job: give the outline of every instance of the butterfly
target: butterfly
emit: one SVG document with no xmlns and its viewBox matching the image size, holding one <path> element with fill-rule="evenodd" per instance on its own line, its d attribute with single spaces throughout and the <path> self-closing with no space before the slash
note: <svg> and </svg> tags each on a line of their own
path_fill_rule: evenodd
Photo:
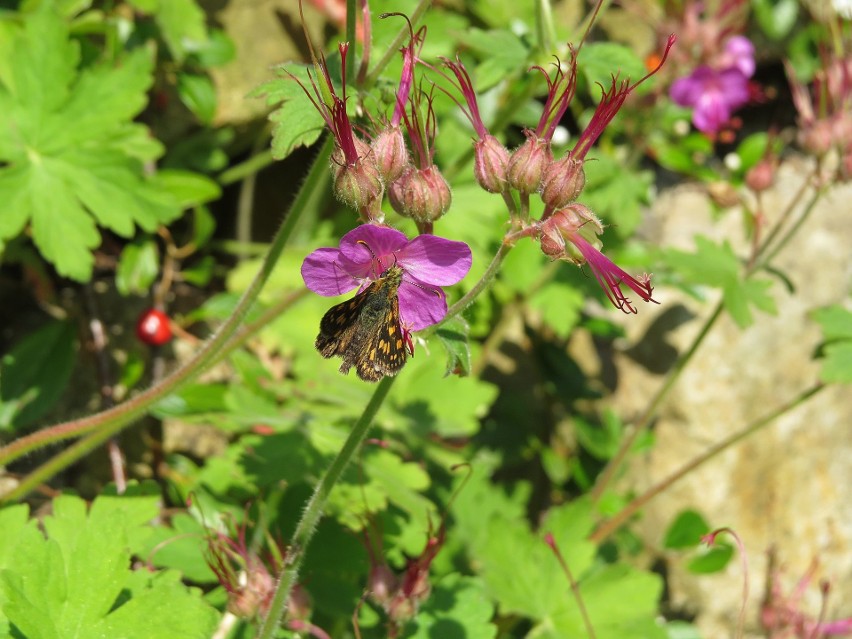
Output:
<svg viewBox="0 0 852 639">
<path fill-rule="evenodd" d="M 315 346 L 324 358 L 340 356 L 343 360 L 339 370 L 346 375 L 354 365 L 357 376 L 364 381 L 375 382 L 386 376 L 394 376 L 402 369 L 409 354 L 413 349 L 409 334 L 400 325 L 398 291 L 403 275 L 403 269 L 395 264 L 387 269 L 382 276 L 353 298 L 329 309 L 322 318 Z"/>
</svg>

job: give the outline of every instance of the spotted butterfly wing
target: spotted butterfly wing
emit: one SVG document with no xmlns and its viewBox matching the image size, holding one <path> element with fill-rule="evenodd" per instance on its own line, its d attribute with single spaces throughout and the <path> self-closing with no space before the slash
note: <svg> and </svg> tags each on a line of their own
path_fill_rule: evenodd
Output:
<svg viewBox="0 0 852 639">
<path fill-rule="evenodd" d="M 332 307 L 323 317 L 320 323 L 320 332 L 314 345 L 323 357 L 341 356 L 343 360 L 339 371 L 346 374 L 353 365 L 357 375 L 364 381 L 377 381 L 386 375 L 395 375 L 404 365 L 408 354 L 400 325 L 399 314 L 398 288 L 402 280 L 403 270 L 395 265 L 389 268 L 381 278 L 372 283 L 363 291 L 350 300 Z"/>
</svg>

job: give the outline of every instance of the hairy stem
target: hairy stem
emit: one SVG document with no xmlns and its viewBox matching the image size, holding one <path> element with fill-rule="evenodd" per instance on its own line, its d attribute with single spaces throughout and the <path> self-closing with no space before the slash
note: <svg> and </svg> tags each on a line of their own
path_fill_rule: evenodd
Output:
<svg viewBox="0 0 852 639">
<path fill-rule="evenodd" d="M 330 137 L 325 143 L 291 209 L 274 238 L 260 270 L 240 299 L 231 316 L 192 359 L 155 385 L 124 403 L 91 416 L 53 426 L 19 439 L 0 450 L 0 465 L 6 465 L 33 450 L 63 440 L 77 437 L 96 431 L 94 435 L 57 455 L 55 463 L 51 460 L 31 473 L 12 491 L 0 497 L 0 501 L 7 501 L 24 495 L 40 483 L 79 458 L 147 412 L 152 405 L 198 374 L 220 357 L 223 349 L 237 329 L 262 289 L 279 258 L 303 209 L 302 203 L 311 197 L 315 181 L 322 178 L 331 148 Z"/>
<path fill-rule="evenodd" d="M 378 384 L 372 397 L 347 438 L 343 446 L 323 476 L 306 506 L 302 517 L 297 526 L 285 558 L 285 564 L 280 575 L 268 614 L 258 634 L 258 639 L 271 639 L 275 637 L 282 618 L 285 612 L 290 593 L 296 582 L 306 550 L 314 534 L 317 525 L 323 514 L 326 503 L 333 488 L 344 470 L 363 442 L 375 416 L 382 405 L 392 386 L 395 377 L 384 377 Z"/>
</svg>

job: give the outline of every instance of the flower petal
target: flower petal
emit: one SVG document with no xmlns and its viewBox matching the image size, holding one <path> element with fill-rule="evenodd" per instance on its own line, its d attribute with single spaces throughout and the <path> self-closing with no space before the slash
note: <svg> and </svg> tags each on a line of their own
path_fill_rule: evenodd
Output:
<svg viewBox="0 0 852 639">
<path fill-rule="evenodd" d="M 414 278 L 407 274 L 403 279 L 398 291 L 400 315 L 402 326 L 407 329 L 413 331 L 421 330 L 442 320 L 447 312 L 446 296 L 441 288 L 429 285 Z"/>
<path fill-rule="evenodd" d="M 350 291 L 358 286 L 358 281 L 355 276 L 344 268 L 339 250 L 332 248 L 321 248 L 314 251 L 306 257 L 301 266 L 301 274 L 308 289 L 320 295 L 327 296 L 336 296 Z"/>
<path fill-rule="evenodd" d="M 370 224 L 362 224 L 343 236 L 340 243 L 340 253 L 353 262 L 361 264 L 371 264 L 374 257 L 378 259 L 384 268 L 390 266 L 394 259 L 382 259 L 403 248 L 407 244 L 407 239 L 404 233 L 392 228 Z"/>
<path fill-rule="evenodd" d="M 471 267 L 472 259 L 470 248 L 463 242 L 450 240 L 432 235 L 419 235 L 396 253 L 400 263 L 407 273 L 418 280 L 432 285 L 445 286 L 455 284 L 465 277 Z"/>
</svg>

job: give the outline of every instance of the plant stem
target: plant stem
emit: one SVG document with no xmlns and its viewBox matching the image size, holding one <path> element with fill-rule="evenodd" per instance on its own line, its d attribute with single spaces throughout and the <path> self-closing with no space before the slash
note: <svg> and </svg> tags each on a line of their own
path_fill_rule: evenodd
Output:
<svg viewBox="0 0 852 639">
<path fill-rule="evenodd" d="M 496 275 L 504 259 L 513 246 L 513 243 L 508 243 L 504 241 L 490 263 L 486 271 L 471 290 L 449 308 L 446 315 L 442 321 L 435 325 L 435 329 L 451 318 L 465 310 L 492 281 Z"/>
<path fill-rule="evenodd" d="M 258 173 L 260 170 L 269 166 L 275 161 L 271 150 L 266 150 L 253 156 L 241 163 L 233 166 L 224 171 L 218 176 L 217 180 L 220 185 L 226 186 L 238 182 L 248 176 Z"/>
<path fill-rule="evenodd" d="M 260 270 L 240 299 L 232 314 L 214 335 L 191 360 L 155 385 L 130 400 L 100 413 L 54 426 L 19 439 L 0 450 L 0 466 L 6 465 L 33 450 L 46 445 L 96 431 L 84 440 L 56 456 L 57 463 L 49 461 L 25 477 L 15 489 L 0 497 L 0 502 L 17 498 L 26 494 L 40 483 L 73 462 L 147 412 L 152 404 L 173 391 L 216 361 L 259 294 L 278 260 L 303 210 L 303 203 L 311 197 L 315 182 L 323 178 L 331 148 L 331 138 L 327 138 L 287 216 L 275 236 Z"/>
<path fill-rule="evenodd" d="M 723 303 L 719 302 L 694 339 L 690 347 L 677 361 L 670 371 L 664 383 L 654 396 L 635 427 L 622 441 L 617 452 L 609 462 L 596 483 L 591 493 L 592 502 L 597 502 L 601 497 L 629 452 L 639 435 L 647 429 L 655 415 L 658 408 L 678 380 L 681 374 L 721 315 L 723 308 Z"/>
<path fill-rule="evenodd" d="M 819 383 L 802 392 L 794 399 L 778 407 L 765 416 L 756 420 L 749 425 L 714 445 L 648 490 L 634 499 L 623 509 L 614 516 L 600 525 L 590 536 L 589 540 L 595 543 L 600 543 L 611 535 L 629 520 L 634 514 L 654 497 L 668 488 L 683 477 L 719 454 L 775 420 L 780 416 L 804 403 L 826 387 Z"/>
<path fill-rule="evenodd" d="M 307 547 L 323 514 L 328 497 L 343 471 L 362 444 L 376 414 L 382 405 L 396 377 L 384 377 L 378 384 L 372 397 L 347 438 L 343 446 L 321 479 L 308 503 L 293 535 L 292 541 L 285 558 L 285 564 L 280 575 L 268 614 L 258 634 L 258 639 L 273 639 L 285 612 L 290 593 L 296 582 Z"/>
</svg>

